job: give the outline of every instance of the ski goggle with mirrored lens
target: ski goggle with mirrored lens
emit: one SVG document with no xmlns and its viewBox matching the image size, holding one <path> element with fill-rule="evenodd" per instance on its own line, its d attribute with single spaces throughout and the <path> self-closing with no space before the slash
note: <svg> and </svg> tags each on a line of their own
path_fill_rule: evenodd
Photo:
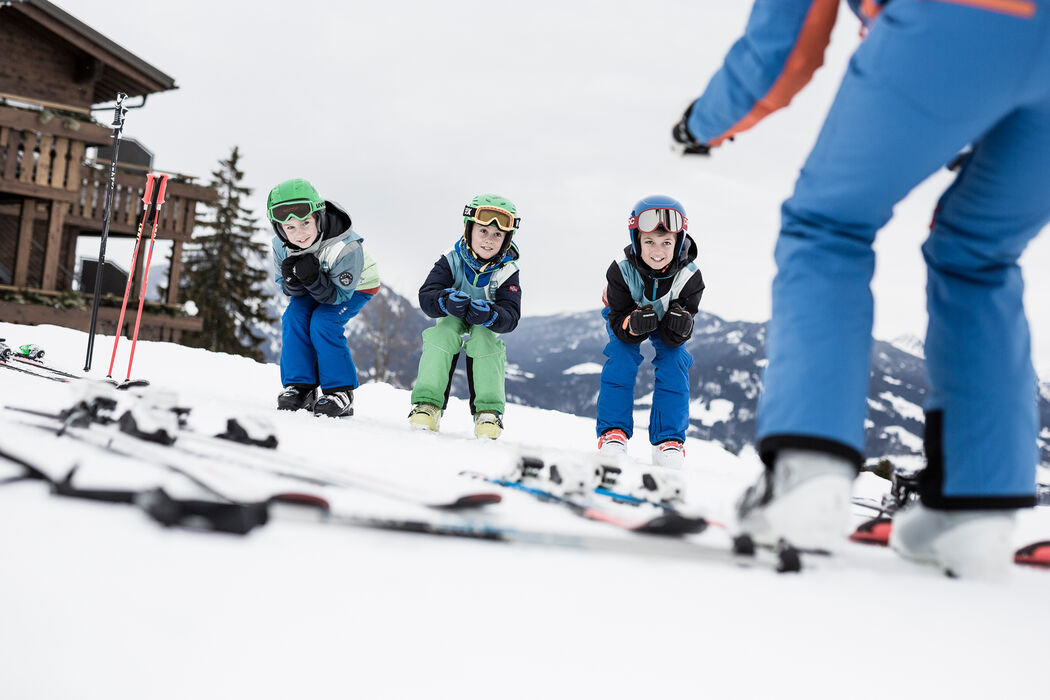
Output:
<svg viewBox="0 0 1050 700">
<path fill-rule="evenodd" d="M 655 208 L 642 211 L 636 216 L 630 218 L 630 228 L 636 228 L 642 233 L 652 233 L 660 227 L 670 233 L 678 233 L 687 230 L 687 219 L 678 210 L 666 208 Z"/>
<path fill-rule="evenodd" d="M 490 226 L 494 223 L 500 229 L 506 232 L 514 232 L 520 225 L 521 219 L 516 217 L 508 211 L 504 209 L 490 206 L 472 207 L 468 205 L 464 209 L 463 215 L 482 225 Z"/>
<path fill-rule="evenodd" d="M 275 222 L 283 224 L 294 218 L 301 220 L 307 220 L 316 210 L 312 202 L 305 200 L 295 200 L 297 201 L 284 202 L 271 206 L 269 211 L 270 219 Z"/>
</svg>

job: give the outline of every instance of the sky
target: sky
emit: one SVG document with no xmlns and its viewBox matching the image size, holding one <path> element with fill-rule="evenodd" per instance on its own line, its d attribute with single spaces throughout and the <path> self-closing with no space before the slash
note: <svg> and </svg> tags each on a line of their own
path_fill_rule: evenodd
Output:
<svg viewBox="0 0 1050 700">
<path fill-rule="evenodd" d="M 349 211 L 386 284 L 412 299 L 431 266 L 462 232 L 461 207 L 478 192 L 499 192 L 516 202 L 523 223 L 515 239 L 520 248 L 524 315 L 542 315 L 600 308 L 605 269 L 627 242 L 626 220 L 633 203 L 649 193 L 669 194 L 685 204 L 707 288 L 700 308 L 730 320 L 767 321 L 780 204 L 789 194 L 858 41 L 858 23 L 843 4 L 824 66 L 788 109 L 780 111 L 707 158 L 682 158 L 670 150 L 669 130 L 687 105 L 700 94 L 745 25 L 750 3 L 662 0 L 613 7 L 607 3 L 539 0 L 530 3 L 444 2 L 223 1 L 221 14 L 213 1 L 187 0 L 173 7 L 111 0 L 59 0 L 57 5 L 174 78 L 180 89 L 151 96 L 143 109 L 129 111 L 124 132 L 154 150 L 156 168 L 206 177 L 236 144 L 241 150 L 246 186 L 255 190 L 249 204 L 263 226 L 266 193 L 281 180 L 302 176 Z M 919 251 L 937 198 L 952 178 L 942 170 L 901 202 L 877 242 L 875 337 L 925 334 L 925 268 Z M 1037 369 L 1050 373 L 1050 275 L 1050 235 L 1032 243 L 1022 260 Z"/>
</svg>

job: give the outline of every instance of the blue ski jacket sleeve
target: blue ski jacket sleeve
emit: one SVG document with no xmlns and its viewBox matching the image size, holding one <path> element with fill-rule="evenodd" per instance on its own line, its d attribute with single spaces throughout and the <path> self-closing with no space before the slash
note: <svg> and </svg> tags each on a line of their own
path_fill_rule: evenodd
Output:
<svg viewBox="0 0 1050 700">
<path fill-rule="evenodd" d="M 743 37 L 731 47 L 722 66 L 711 79 L 704 92 L 691 106 L 687 125 L 690 132 L 696 139 L 713 147 L 756 124 L 771 113 L 789 104 L 792 99 L 809 81 L 821 65 L 838 12 L 839 0 L 755 0 Z M 861 4 L 876 6 L 881 0 L 851 0 L 851 7 L 859 13 Z"/>
</svg>

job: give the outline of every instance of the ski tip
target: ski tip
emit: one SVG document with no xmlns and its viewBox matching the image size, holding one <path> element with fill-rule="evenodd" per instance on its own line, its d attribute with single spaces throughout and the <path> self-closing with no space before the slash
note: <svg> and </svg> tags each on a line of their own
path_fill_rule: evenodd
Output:
<svg viewBox="0 0 1050 700">
<path fill-rule="evenodd" d="M 1050 568 L 1050 540 L 1047 540 L 1034 543 L 1021 548 L 1015 554 L 1014 561 L 1018 564 L 1043 568 Z"/>
<path fill-rule="evenodd" d="M 868 521 L 857 527 L 854 532 L 850 535 L 849 540 L 857 543 L 884 546 L 888 545 L 892 522 L 891 518 L 879 517 Z"/>
<path fill-rule="evenodd" d="M 449 509 L 459 509 L 479 507 L 492 504 L 499 504 L 502 500 L 502 495 L 495 493 L 477 493 L 466 495 L 458 498 L 454 501 L 442 507 Z"/>
</svg>

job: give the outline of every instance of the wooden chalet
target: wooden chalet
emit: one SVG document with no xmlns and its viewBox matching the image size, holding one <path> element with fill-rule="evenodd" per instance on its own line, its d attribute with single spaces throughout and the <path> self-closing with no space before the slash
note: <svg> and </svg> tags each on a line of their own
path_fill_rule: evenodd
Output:
<svg viewBox="0 0 1050 700">
<path fill-rule="evenodd" d="M 77 238 L 101 235 L 109 167 L 108 159 L 87 158 L 92 148 L 112 145 L 112 108 L 91 110 L 93 106 L 113 103 L 119 91 L 129 95 L 126 106 L 133 108 L 152 94 L 177 88 L 171 78 L 46 0 L 0 0 L 0 320 L 28 324 L 47 323 L 88 330 L 90 317 L 90 296 L 73 292 Z M 193 183 L 193 178 L 171 174 L 156 237 L 174 242 L 166 298 L 143 315 L 140 337 L 177 341 L 183 331 L 201 330 L 201 320 L 182 315 L 176 304 L 183 246 L 194 231 L 197 203 L 217 200 L 216 191 Z M 143 206 L 141 200 L 148 166 L 118 164 L 109 235 L 113 237 L 135 237 Z M 119 309 L 110 303 L 99 309 L 98 332 L 114 333 Z M 139 256 L 133 289 L 140 289 L 143 255 Z M 126 266 L 130 260 L 112 260 Z"/>
</svg>

